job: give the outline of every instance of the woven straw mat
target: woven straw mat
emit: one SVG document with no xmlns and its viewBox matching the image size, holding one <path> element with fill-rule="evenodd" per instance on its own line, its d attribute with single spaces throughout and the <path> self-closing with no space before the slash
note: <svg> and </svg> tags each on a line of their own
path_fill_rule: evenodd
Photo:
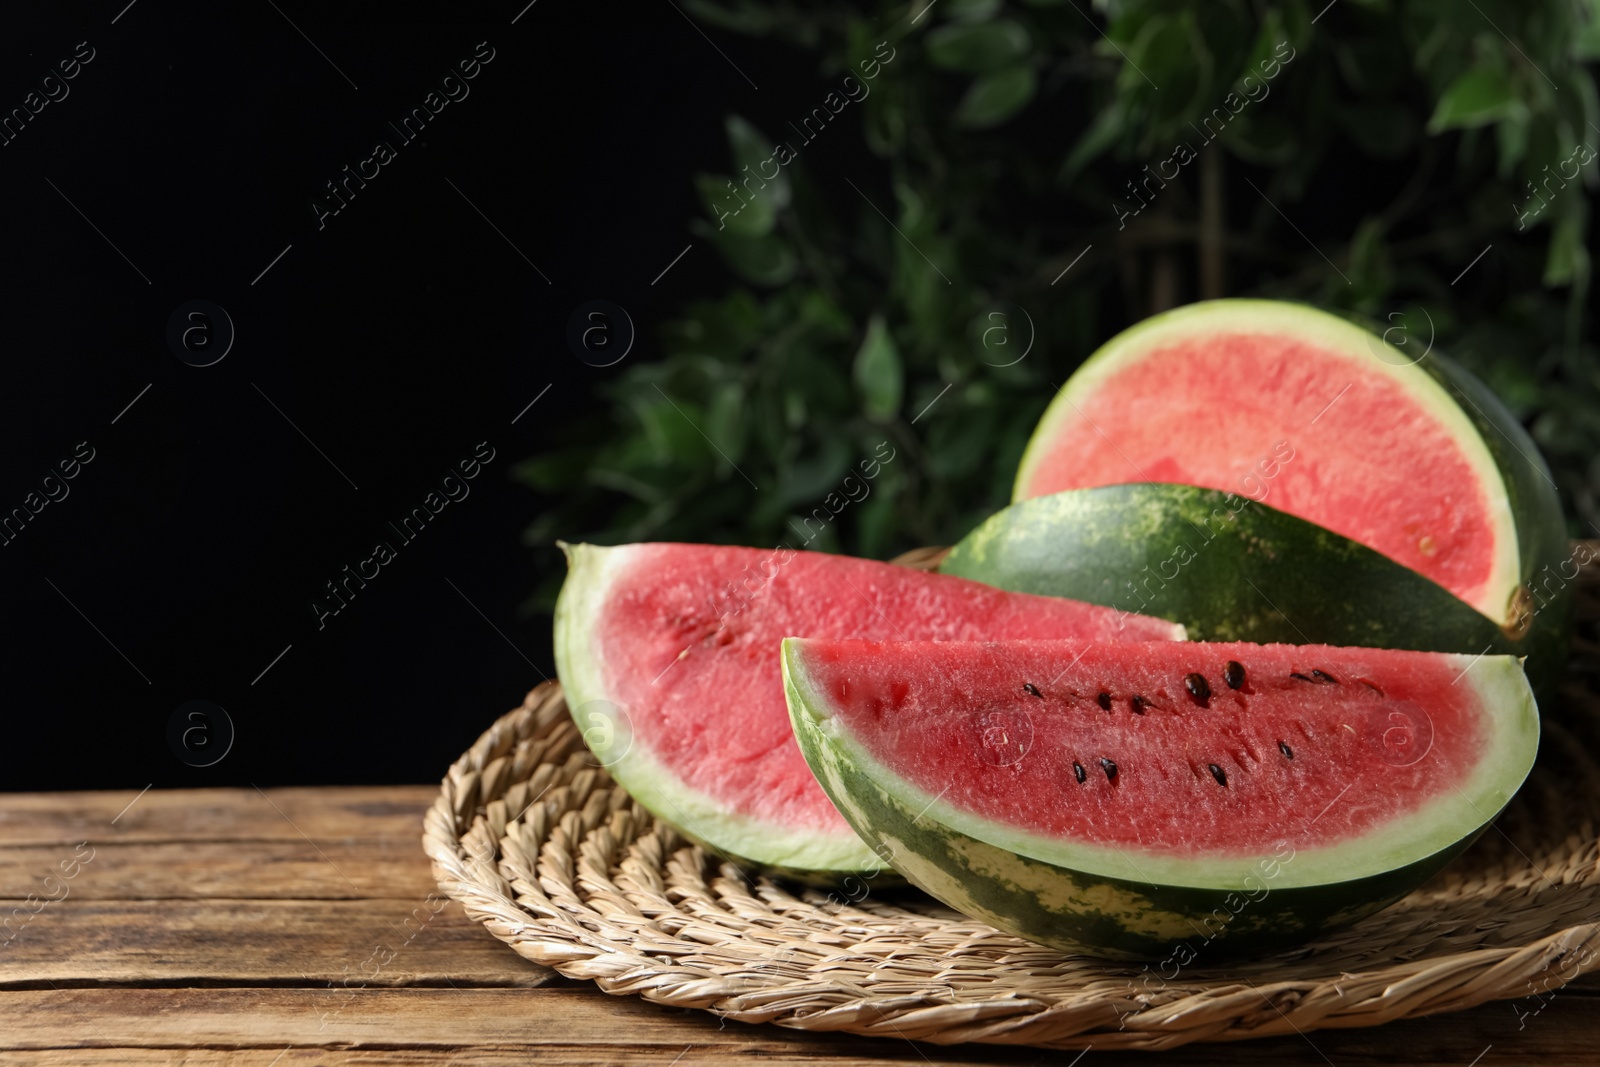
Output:
<svg viewBox="0 0 1600 1067">
<path fill-rule="evenodd" d="M 964 917 L 911 889 L 861 885 L 828 891 L 747 874 L 688 843 L 629 797 L 589 755 L 567 712 L 558 683 L 542 683 L 453 764 L 425 821 L 424 843 L 440 887 L 520 955 L 572 978 L 593 979 L 602 990 L 753 1022 L 945 1043 L 990 1042 L 1061 1048 L 1155 1048 L 1336 1027 L 1369 1026 L 1557 988 L 1591 966 L 1600 941 L 1600 698 L 1600 565 L 1590 564 L 1577 581 L 1575 655 L 1560 709 L 1546 709 L 1538 766 L 1495 827 L 1449 868 L 1396 904 L 1357 925 L 1298 949 L 1220 968 L 1194 963 L 1177 971 L 1072 956 L 1025 941 Z M 896 561 L 926 568 L 938 555 L 927 549 Z"/>
</svg>

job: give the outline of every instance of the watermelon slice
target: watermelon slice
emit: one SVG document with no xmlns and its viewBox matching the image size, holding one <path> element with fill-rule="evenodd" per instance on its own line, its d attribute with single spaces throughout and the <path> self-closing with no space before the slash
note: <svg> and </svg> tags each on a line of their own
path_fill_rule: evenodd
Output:
<svg viewBox="0 0 1600 1067">
<path fill-rule="evenodd" d="M 820 782 L 851 824 L 907 879 L 958 910 L 1038 942 L 1101 955 L 1157 959 L 1185 944 L 1193 955 L 1217 956 L 1293 944 L 1370 914 L 1421 884 L 1469 845 L 1507 803 L 1533 766 L 1539 731 L 1538 710 L 1516 659 L 1322 646 L 1192 642 L 1077 646 L 1048 641 L 954 643 L 788 640 L 783 655 L 789 710 L 800 745 Z"/>
<path fill-rule="evenodd" d="M 1263 300 L 1220 300 L 1186 306 L 1149 319 L 1110 340 L 1071 377 L 1044 415 L 1025 453 L 1015 482 L 1014 501 L 1071 489 L 1131 482 L 1184 483 L 1250 497 L 1359 542 L 1440 584 L 1515 636 L 1531 621 L 1528 584 L 1543 567 L 1559 564 L 1566 550 L 1565 526 L 1553 481 L 1530 438 L 1481 383 L 1437 353 L 1408 352 L 1332 314 L 1297 305 Z"/>
<path fill-rule="evenodd" d="M 938 569 L 1012 591 L 1061 596 L 1166 618 L 1184 624 L 1193 640 L 1346 645 L 1426 651 L 1506 654 L 1526 657 L 1525 669 L 1537 693 L 1551 692 L 1565 674 L 1565 633 L 1560 626 L 1538 625 L 1516 638 L 1435 582 L 1365 546 L 1275 508 L 1216 490 L 1159 483 L 1135 483 L 1067 491 L 1020 502 L 990 517 L 953 548 Z"/>
<path fill-rule="evenodd" d="M 879 869 L 883 864 L 856 835 L 818 787 L 793 738 L 786 711 L 779 652 L 784 636 L 969 640 L 987 636 L 1068 638 L 1080 645 L 1090 641 L 1183 639 L 1182 626 L 1063 599 L 1007 593 L 973 582 L 865 560 L 810 552 L 662 543 L 606 547 L 566 545 L 570 568 L 554 616 L 555 657 L 567 702 L 594 755 L 629 792 L 656 815 L 715 851 L 785 871 L 825 873 Z"/>
</svg>

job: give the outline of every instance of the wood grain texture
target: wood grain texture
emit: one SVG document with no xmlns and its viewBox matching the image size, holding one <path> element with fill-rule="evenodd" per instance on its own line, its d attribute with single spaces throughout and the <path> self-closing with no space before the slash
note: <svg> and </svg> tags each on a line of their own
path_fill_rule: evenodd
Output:
<svg viewBox="0 0 1600 1067">
<path fill-rule="evenodd" d="M 0 1064 L 246 1067 L 425 1065 L 617 1064 L 688 1067 L 692 1064 L 1071 1064 L 1076 1054 L 984 1046 L 953 1048 L 724 1022 L 702 1012 L 667 1009 L 636 998 L 608 996 L 529 964 L 436 894 L 419 842 L 423 812 L 437 793 L 433 786 L 392 788 L 152 791 L 122 812 L 139 791 L 0 796 L 0 895 L 0 918 L 44 891 L 41 881 L 88 840 L 95 854 L 67 880 L 68 898 L 42 907 L 9 943 L 0 931 Z M 1217 1065 L 1447 1063 L 1540 1062 L 1547 1066 L 1600 1063 L 1600 984 L 1587 979 L 1543 1001 L 1494 1003 L 1463 1013 L 1364 1029 L 1182 1048 L 1180 1062 Z M 1148 1054 L 1089 1052 L 1082 1065 L 1151 1063 Z"/>
<path fill-rule="evenodd" d="M 244 985 L 278 983 L 366 986 L 425 985 L 448 986 L 451 981 L 484 986 L 530 986 L 547 980 L 550 972 L 519 957 L 466 917 L 459 905 L 435 893 L 431 899 L 420 894 L 416 898 L 366 901 L 272 900 L 65 901 L 39 913 L 9 944 L 0 947 L 0 987 L 102 984 L 165 984 Z"/>
<path fill-rule="evenodd" d="M 424 897 L 437 888 L 427 868 L 416 865 L 416 841 L 389 839 L 306 840 L 297 838 L 280 840 L 89 842 L 93 857 L 70 883 L 68 900 L 192 899 L 209 897 L 320 900 Z M 91 855 L 67 844 L 0 846 L 0 900 L 22 899 L 29 894 L 48 895 L 53 889 L 43 885 L 43 876 L 53 874 L 68 857 Z"/>
<path fill-rule="evenodd" d="M 0 847 L 28 844 L 65 844 L 78 842 L 183 840 L 188 841 L 282 840 L 363 838 L 413 842 L 419 838 L 421 814 L 438 793 L 436 786 L 411 785 L 325 788 L 152 790 L 140 795 L 141 786 L 118 791 L 41 793 L 0 795 Z"/>
<path fill-rule="evenodd" d="M 610 998 L 582 988 L 563 987 L 534 990 L 367 990 L 356 998 L 334 991 L 306 989 L 74 989 L 12 992 L 0 999 L 0 1050 L 41 1052 L 71 1049 L 165 1049 L 188 1046 L 260 1050 L 263 1064 L 283 1050 L 369 1050 L 363 1061 L 286 1057 L 280 1062 L 479 1062 L 480 1049 L 516 1050 L 521 1062 L 547 1062 L 547 1052 L 559 1062 L 640 1062 L 666 1067 L 682 1052 L 681 1064 L 759 1059 L 763 1062 L 858 1064 L 876 1062 L 1067 1064 L 1075 1054 L 977 1046 L 949 1048 L 894 1039 L 870 1039 L 719 1022 L 704 1013 L 655 1007 L 634 998 Z M 1519 1031 L 1517 1018 L 1502 1004 L 1494 1011 L 1403 1021 L 1379 1030 L 1334 1031 L 1240 1043 L 1186 1046 L 1175 1058 L 1191 1064 L 1332 1063 L 1342 1067 L 1400 1061 L 1467 1065 L 1492 1045 L 1499 1063 L 1586 1064 L 1600 1063 L 1600 1030 L 1589 1024 L 1600 997 L 1568 990 Z M 1096 1053 L 1088 1063 L 1151 1063 L 1150 1053 Z M 382 1054 L 432 1052 L 434 1059 L 384 1060 Z"/>
</svg>

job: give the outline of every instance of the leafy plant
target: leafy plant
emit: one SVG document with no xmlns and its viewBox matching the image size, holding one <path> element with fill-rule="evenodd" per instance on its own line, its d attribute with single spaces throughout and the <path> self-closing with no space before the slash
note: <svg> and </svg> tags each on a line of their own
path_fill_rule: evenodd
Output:
<svg viewBox="0 0 1600 1067">
<path fill-rule="evenodd" d="M 610 421 L 577 426 L 571 447 L 522 462 L 518 476 L 556 501 L 527 531 L 534 545 L 562 537 L 614 542 L 651 538 L 803 545 L 881 557 L 921 544 L 951 543 L 1006 500 L 1023 444 L 1055 388 L 1102 341 L 1143 316 L 1192 299 L 1249 293 L 1299 299 L 1425 333 L 1484 377 L 1529 426 L 1550 460 L 1576 530 L 1600 536 L 1600 358 L 1589 336 L 1589 214 L 1600 118 L 1590 63 L 1600 52 L 1600 0 L 1342 0 L 1317 12 L 1300 0 L 1099 0 L 1089 12 L 1071 0 L 941 0 L 863 10 L 843 3 L 687 0 L 707 28 L 785 40 L 818 56 L 821 95 L 850 77 L 865 94 L 840 115 L 882 163 L 877 176 L 814 173 L 803 157 L 774 168 L 775 145 L 751 121 L 728 119 L 731 173 L 694 179 L 708 214 L 690 229 L 716 246 L 742 283 L 720 298 L 694 303 L 662 330 L 664 360 L 634 367 L 602 388 Z M 895 453 L 866 497 L 835 510 L 841 479 L 882 446 Z"/>
</svg>

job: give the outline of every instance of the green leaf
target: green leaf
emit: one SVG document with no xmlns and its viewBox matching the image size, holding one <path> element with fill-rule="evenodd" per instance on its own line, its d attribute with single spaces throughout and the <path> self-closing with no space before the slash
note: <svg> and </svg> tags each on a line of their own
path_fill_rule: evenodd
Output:
<svg viewBox="0 0 1600 1067">
<path fill-rule="evenodd" d="M 717 446 L 729 463 L 737 463 L 743 456 L 745 440 L 744 427 L 745 399 L 743 390 L 737 382 L 727 382 L 717 387 L 712 396 L 707 415 L 706 434 Z"/>
<path fill-rule="evenodd" d="M 1584 244 L 1584 218 L 1581 206 L 1576 210 L 1569 210 L 1553 227 L 1542 281 L 1545 286 L 1565 286 L 1588 274 L 1588 254 Z"/>
<path fill-rule="evenodd" d="M 1384 240 L 1385 233 L 1381 220 L 1369 216 L 1357 226 L 1350 243 L 1348 255 L 1348 272 L 1353 286 L 1355 302 L 1358 309 L 1370 315 L 1378 310 L 1377 305 L 1387 293 L 1390 283 L 1390 272 Z"/>
<path fill-rule="evenodd" d="M 753 189 L 760 198 L 765 199 L 773 211 L 781 211 L 790 204 L 792 193 L 788 175 L 777 162 L 774 145 L 753 125 L 738 115 L 731 115 L 724 121 L 736 169 L 736 182 L 742 189 Z M 754 178 L 749 187 L 742 185 L 747 178 Z"/>
<path fill-rule="evenodd" d="M 1239 79 L 1241 83 L 1248 77 L 1258 81 L 1272 82 L 1283 71 L 1280 48 L 1288 43 L 1288 33 L 1282 13 L 1276 8 L 1268 8 L 1262 19 L 1259 31 L 1243 64 Z"/>
<path fill-rule="evenodd" d="M 1580 0 L 1575 6 L 1583 12 L 1578 18 L 1580 28 L 1572 40 L 1569 52 L 1572 58 L 1581 61 L 1593 61 L 1600 58 L 1600 0 Z"/>
<path fill-rule="evenodd" d="M 834 340 L 841 340 L 852 333 L 854 325 L 851 319 L 826 293 L 819 290 L 812 290 L 802 295 L 797 310 L 799 319 L 815 329 L 822 337 Z"/>
<path fill-rule="evenodd" d="M 630 404 L 644 431 L 645 437 L 659 466 L 672 465 L 692 467 L 715 456 L 696 428 L 703 423 L 703 414 L 695 404 L 686 398 L 673 398 L 665 393 L 651 398 L 642 395 Z"/>
<path fill-rule="evenodd" d="M 807 508 L 821 505 L 826 495 L 838 486 L 850 466 L 853 452 L 845 440 L 837 436 L 830 436 L 822 439 L 814 453 L 796 462 L 779 464 L 776 498 L 786 508 L 796 505 Z"/>
<path fill-rule="evenodd" d="M 771 201 L 758 192 L 753 197 L 745 186 L 735 183 L 731 187 L 727 176 L 703 174 L 696 176 L 695 183 L 701 199 L 716 229 L 743 237 L 761 237 L 771 232 L 776 224 L 776 218 Z"/>
<path fill-rule="evenodd" d="M 1527 155 L 1529 126 L 1528 122 L 1512 118 L 1506 118 L 1497 123 L 1495 127 L 1498 151 L 1497 176 L 1503 180 L 1511 175 L 1515 166 Z"/>
<path fill-rule="evenodd" d="M 876 421 L 886 421 L 898 413 L 901 404 L 904 381 L 902 363 L 897 349 L 881 315 L 874 315 L 870 321 L 865 337 L 854 361 L 854 379 L 862 397 L 864 409 L 869 417 Z"/>
<path fill-rule="evenodd" d="M 1290 0 L 1282 6 L 1284 17 L 1284 29 L 1288 44 L 1295 54 L 1306 48 L 1316 27 L 1313 23 L 1311 11 L 1303 0 Z M 1322 6 L 1319 0 L 1317 7 L 1321 10 Z"/>
<path fill-rule="evenodd" d="M 1429 133 L 1436 134 L 1448 129 L 1481 127 L 1517 113 L 1521 106 L 1514 96 L 1510 82 L 1503 72 L 1487 67 L 1473 68 L 1453 82 L 1441 95 L 1427 128 Z"/>
<path fill-rule="evenodd" d="M 806 423 L 806 409 L 805 398 L 800 392 L 792 390 L 784 394 L 783 401 L 785 426 L 790 430 L 795 430 Z"/>
<path fill-rule="evenodd" d="M 766 286 L 777 286 L 789 281 L 794 275 L 798 266 L 798 258 L 789 242 L 775 232 L 761 237 L 748 237 L 733 233 L 731 227 L 720 231 L 701 220 L 694 220 L 691 226 L 691 231 L 715 244 L 734 270 L 749 281 Z"/>
<path fill-rule="evenodd" d="M 515 480 L 541 491 L 552 492 L 568 488 L 577 482 L 582 473 L 584 464 L 582 457 L 567 453 L 545 453 L 520 461 L 511 468 L 511 475 Z"/>
<path fill-rule="evenodd" d="M 1069 153 L 1061 169 L 1059 182 L 1069 182 L 1122 137 L 1130 127 L 1130 120 L 1124 104 L 1126 97 L 1119 95 L 1106 107 L 1099 111 Z"/>
<path fill-rule="evenodd" d="M 904 144 L 907 126 L 905 92 L 901 86 L 884 79 L 864 102 L 863 119 L 864 131 L 869 148 L 880 157 L 888 157 L 897 153 Z"/>
<path fill-rule="evenodd" d="M 1035 94 L 1036 80 L 1032 68 L 1023 66 L 1008 69 L 981 76 L 972 83 L 953 116 L 957 124 L 969 128 L 986 129 L 1003 123 L 1027 104 Z"/>
<path fill-rule="evenodd" d="M 857 409 L 857 398 L 848 374 L 849 368 L 841 366 L 836 347 L 829 346 L 826 354 L 798 345 L 784 355 L 774 383 L 803 395 L 802 423 L 818 426 L 842 421 L 855 415 Z M 777 447 L 787 447 L 787 437 Z"/>
<path fill-rule="evenodd" d="M 926 43 L 928 60 L 936 67 L 976 74 L 985 73 L 1017 61 L 1029 51 L 1030 41 L 1026 30 L 1015 21 L 1006 20 L 997 22 L 968 25 L 945 25 L 929 34 Z"/>
<path fill-rule="evenodd" d="M 1300 131 L 1281 116 L 1246 111 L 1228 126 L 1223 135 L 1223 141 L 1232 152 L 1248 162 L 1261 166 L 1280 166 L 1295 158 L 1301 152 Z"/>
<path fill-rule="evenodd" d="M 1145 95 L 1152 92 L 1159 95 L 1164 89 L 1177 98 L 1169 107 L 1169 113 L 1174 113 L 1194 102 L 1194 91 L 1197 87 L 1195 44 L 1188 19 L 1177 14 L 1150 17 L 1126 51 L 1127 61 L 1118 73 L 1117 84 L 1121 90 Z"/>
</svg>

